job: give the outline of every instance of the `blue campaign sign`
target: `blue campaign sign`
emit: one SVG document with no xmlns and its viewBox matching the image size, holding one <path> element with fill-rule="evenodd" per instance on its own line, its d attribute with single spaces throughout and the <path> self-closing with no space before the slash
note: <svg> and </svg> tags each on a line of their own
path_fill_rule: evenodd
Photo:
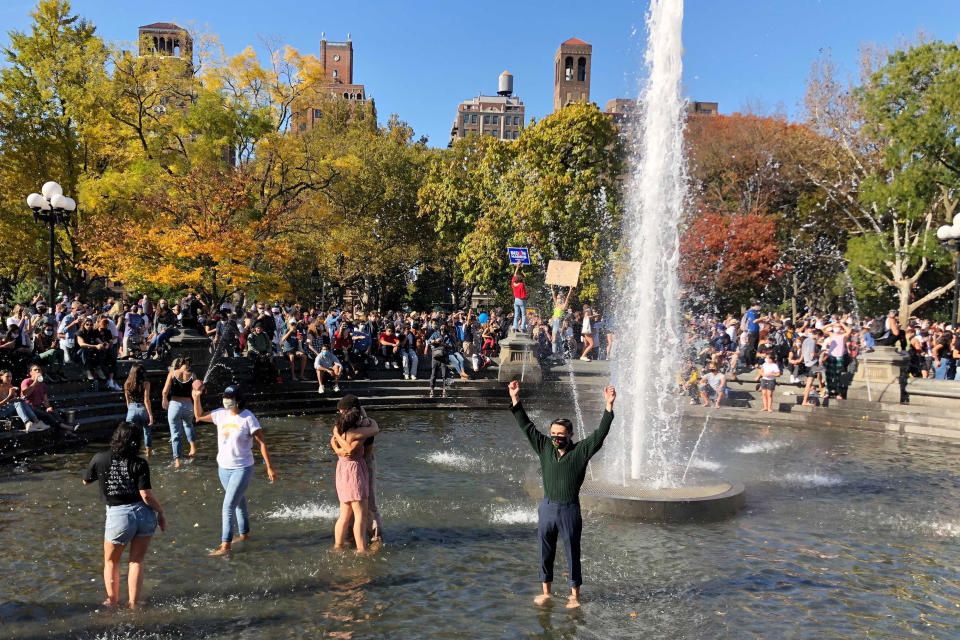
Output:
<svg viewBox="0 0 960 640">
<path fill-rule="evenodd" d="M 516 248 L 508 247 L 508 251 L 509 259 L 511 264 L 518 264 L 530 265 L 529 250 L 526 248 Z"/>
</svg>

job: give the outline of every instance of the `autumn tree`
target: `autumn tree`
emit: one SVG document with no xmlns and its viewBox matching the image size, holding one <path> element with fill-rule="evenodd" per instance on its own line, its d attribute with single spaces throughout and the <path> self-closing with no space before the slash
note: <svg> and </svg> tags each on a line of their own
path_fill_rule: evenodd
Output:
<svg viewBox="0 0 960 640">
<path fill-rule="evenodd" d="M 10 31 L 10 44 L 2 50 L 6 63 L 0 70 L 0 246 L 6 249 L 5 254 L 18 256 L 0 266 L 0 278 L 5 278 L 7 285 L 29 274 L 45 273 L 47 241 L 42 226 L 34 224 L 23 204 L 26 194 L 37 191 L 44 181 L 59 181 L 66 193 L 78 197 L 78 188 L 85 172 L 102 165 L 106 146 L 110 145 L 110 132 L 103 129 L 100 92 L 106 80 L 107 49 L 91 23 L 71 13 L 70 4 L 64 0 L 42 0 L 31 14 L 34 23 L 25 31 Z M 85 252 L 77 232 L 87 215 L 82 207 L 67 227 L 58 227 L 55 242 L 56 270 L 59 281 L 68 283 L 72 290 L 83 291 L 87 285 L 83 268 Z"/>
<path fill-rule="evenodd" d="M 284 293 L 287 288 L 280 274 L 291 257 L 284 233 L 296 227 L 295 207 L 279 206 L 269 209 L 264 216 L 256 207 L 256 184 L 249 174 L 224 168 L 197 167 L 182 176 L 166 175 L 160 178 L 158 185 L 143 197 L 137 221 L 116 220 L 112 227 L 97 230 L 100 236 L 109 239 L 113 251 L 101 253 L 96 266 L 104 272 L 122 274 L 127 286 L 196 291 L 207 304 L 216 305 L 237 291 L 249 291 L 274 296 Z"/>
<path fill-rule="evenodd" d="M 698 213 L 686 227 L 681 238 L 681 253 L 679 269 L 686 300 L 692 307 L 711 311 L 733 309 L 749 305 L 750 301 L 761 296 L 774 280 L 782 276 L 785 270 L 780 261 L 780 252 L 777 242 L 776 220 L 774 216 L 757 212 L 727 212 L 707 211 Z"/>
<path fill-rule="evenodd" d="M 835 207 L 823 206 L 824 198 L 820 190 L 800 168 L 810 162 L 820 145 L 816 135 L 807 126 L 776 117 L 763 117 L 751 114 L 734 114 L 727 116 L 691 116 L 685 129 L 694 204 L 691 225 L 704 230 L 696 218 L 701 210 L 732 218 L 745 216 L 746 221 L 759 214 L 775 224 L 775 237 L 763 239 L 766 246 L 757 248 L 775 247 L 778 261 L 782 262 L 781 277 L 768 281 L 764 292 L 757 291 L 753 279 L 747 278 L 744 284 L 750 295 L 731 292 L 729 298 L 747 299 L 761 292 L 769 300 L 775 296 L 791 300 L 793 312 L 797 313 L 799 306 L 827 305 L 824 294 L 833 295 L 833 284 L 844 267 L 845 228 L 836 222 L 840 216 Z M 736 279 L 729 279 L 729 286 L 738 286 Z M 711 285 L 701 293 L 715 290 Z M 681 245 L 681 251 L 688 252 L 688 247 Z"/>
</svg>

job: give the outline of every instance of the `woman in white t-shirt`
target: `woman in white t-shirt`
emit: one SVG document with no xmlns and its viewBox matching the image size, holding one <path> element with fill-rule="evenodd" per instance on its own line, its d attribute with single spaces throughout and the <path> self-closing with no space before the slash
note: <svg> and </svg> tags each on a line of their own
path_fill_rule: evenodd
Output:
<svg viewBox="0 0 960 640">
<path fill-rule="evenodd" d="M 272 466 L 260 424 L 252 412 L 245 409 L 246 401 L 244 394 L 236 387 L 226 387 L 223 393 L 223 408 L 204 414 L 201 404 L 203 389 L 193 388 L 194 415 L 196 422 L 212 422 L 218 429 L 218 449 L 217 460 L 220 480 L 225 492 L 222 509 L 222 536 L 220 548 L 210 551 L 211 556 L 225 555 L 231 550 L 235 519 L 238 526 L 238 541 L 247 539 L 249 532 L 249 518 L 245 493 L 253 474 L 254 462 L 252 447 L 254 439 L 259 443 L 260 451 L 266 465 L 268 477 L 272 484 L 278 477 Z"/>
<path fill-rule="evenodd" d="M 776 378 L 781 375 L 781 370 L 774 360 L 772 353 L 767 353 L 759 370 L 757 378 L 762 397 L 762 411 L 772 412 L 772 400 L 773 394 L 776 384 Z"/>
</svg>

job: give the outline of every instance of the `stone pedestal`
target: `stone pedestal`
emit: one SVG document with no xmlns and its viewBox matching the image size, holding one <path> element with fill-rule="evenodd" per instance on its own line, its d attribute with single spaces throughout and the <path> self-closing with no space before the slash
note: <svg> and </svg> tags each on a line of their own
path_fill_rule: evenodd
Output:
<svg viewBox="0 0 960 640">
<path fill-rule="evenodd" d="M 500 363 L 498 373 L 498 381 L 507 382 L 517 379 L 521 380 L 525 383 L 539 384 L 542 380 L 542 372 L 539 363 L 534 354 L 536 343 L 524 333 L 512 332 L 508 338 L 500 342 Z"/>
<path fill-rule="evenodd" d="M 859 355 L 857 371 L 853 378 L 854 382 L 886 384 L 899 382 L 902 368 L 907 366 L 909 358 L 907 354 L 898 352 L 892 346 L 877 346 L 873 352 Z"/>
<path fill-rule="evenodd" d="M 210 349 L 211 340 L 192 329 L 180 329 L 179 334 L 171 338 L 169 342 L 172 360 L 178 357 L 190 357 L 194 374 L 198 377 L 203 377 L 211 358 Z"/>
</svg>

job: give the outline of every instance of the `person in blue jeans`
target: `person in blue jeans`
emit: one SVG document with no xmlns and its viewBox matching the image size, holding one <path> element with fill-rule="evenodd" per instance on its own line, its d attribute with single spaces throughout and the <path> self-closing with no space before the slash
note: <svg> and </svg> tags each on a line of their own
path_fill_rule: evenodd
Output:
<svg viewBox="0 0 960 640">
<path fill-rule="evenodd" d="M 934 360 L 936 379 L 953 379 L 956 373 L 956 367 L 955 360 L 953 356 L 954 350 L 953 348 L 954 338 L 952 331 L 944 331 L 932 351 Z"/>
<path fill-rule="evenodd" d="M 511 280 L 511 285 L 514 297 L 514 312 L 513 331 L 526 331 L 526 304 L 527 292 L 520 271 L 520 263 L 516 264 L 514 275 Z"/>
<path fill-rule="evenodd" d="M 194 389 L 192 393 L 194 415 L 197 422 L 210 422 L 216 425 L 218 447 L 217 462 L 220 481 L 225 492 L 222 508 L 222 533 L 220 547 L 209 552 L 212 557 L 230 553 L 234 537 L 234 520 L 237 525 L 238 541 L 247 540 L 250 529 L 246 493 L 255 465 L 252 449 L 253 441 L 257 442 L 266 466 L 269 481 L 273 483 L 278 477 L 272 466 L 260 423 L 254 414 L 245 408 L 247 399 L 239 387 L 226 387 L 222 395 L 223 408 L 219 408 L 209 413 L 204 413 L 201 403 L 203 388 Z"/>
<path fill-rule="evenodd" d="M 181 432 L 184 433 L 189 444 L 189 457 L 196 456 L 196 449 L 194 439 L 194 420 L 192 396 L 192 386 L 195 379 L 192 372 L 192 365 L 190 357 L 177 357 L 173 362 L 162 392 L 162 408 L 167 411 L 168 424 L 170 429 L 173 460 L 176 468 L 181 467 Z"/>
<path fill-rule="evenodd" d="M 128 604 L 131 609 L 136 607 L 142 587 L 144 573 L 143 562 L 156 527 L 165 532 L 167 525 L 163 509 L 152 492 L 148 462 L 138 456 L 140 427 L 123 421 L 115 430 L 111 439 L 110 450 L 99 453 L 93 457 L 82 480 L 84 485 L 98 481 L 102 500 L 107 505 L 104 539 L 104 569 L 103 574 L 107 595 L 104 606 L 118 605 L 120 583 L 119 566 L 123 551 L 129 544 Z"/>
<path fill-rule="evenodd" d="M 17 388 L 12 383 L 12 372 L 8 370 L 0 370 L 0 418 L 8 418 L 16 414 L 22 420 L 26 431 L 38 431 L 48 428 L 38 422 L 38 418 L 34 411 L 20 396 Z"/>
<path fill-rule="evenodd" d="M 154 421 L 150 398 L 150 382 L 146 380 L 143 365 L 139 363 L 134 363 L 131 368 L 123 387 L 125 400 L 127 407 L 126 421 L 141 427 L 143 431 L 143 440 L 145 451 L 145 457 L 150 458 L 152 443 L 152 428 Z"/>
</svg>

